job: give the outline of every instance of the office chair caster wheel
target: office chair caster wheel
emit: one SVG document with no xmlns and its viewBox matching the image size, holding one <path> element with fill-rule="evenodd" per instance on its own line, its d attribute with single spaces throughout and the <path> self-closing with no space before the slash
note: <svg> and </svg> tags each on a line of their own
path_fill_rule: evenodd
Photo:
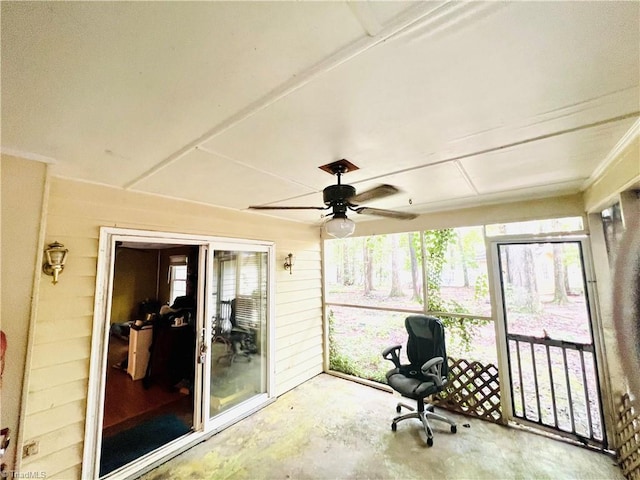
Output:
<svg viewBox="0 0 640 480">
<path fill-rule="evenodd" d="M 434 442 L 433 443 L 433 438 L 428 438 L 427 441 L 427 445 L 428 447 L 432 447 Z"/>
<path fill-rule="evenodd" d="M 451 426 L 451 433 L 455 434 L 456 432 L 457 434 L 457 426 L 453 425 L 455 426 Z"/>
<path fill-rule="evenodd" d="M 391 425 L 391 428 L 394 433 L 397 429 L 397 425 L 394 421 Z"/>
<path fill-rule="evenodd" d="M 401 406 L 399 405 L 397 405 L 396 409 L 397 413 L 401 413 Z"/>
</svg>

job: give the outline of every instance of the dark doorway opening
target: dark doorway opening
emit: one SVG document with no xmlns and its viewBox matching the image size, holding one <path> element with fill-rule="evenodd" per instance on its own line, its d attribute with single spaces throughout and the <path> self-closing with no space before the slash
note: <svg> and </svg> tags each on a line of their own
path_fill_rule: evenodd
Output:
<svg viewBox="0 0 640 480">
<path fill-rule="evenodd" d="M 192 431 L 194 424 L 194 397 L 198 266 L 199 262 L 199 247 L 189 245 L 118 242 L 115 254 L 109 337 L 100 465 L 100 476 L 106 475 L 175 440 Z"/>
</svg>

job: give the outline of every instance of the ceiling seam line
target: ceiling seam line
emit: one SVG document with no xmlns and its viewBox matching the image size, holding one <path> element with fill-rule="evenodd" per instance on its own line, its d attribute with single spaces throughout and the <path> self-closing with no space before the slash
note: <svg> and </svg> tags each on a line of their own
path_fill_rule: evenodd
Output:
<svg viewBox="0 0 640 480">
<path fill-rule="evenodd" d="M 488 153 L 491 153 L 505 149 L 523 145 L 530 143 L 584 130 L 634 117 L 640 116 L 640 111 L 635 111 L 630 113 L 583 125 L 522 140 L 465 154 L 460 155 L 430 163 L 403 169 L 379 175 L 358 181 L 353 183 L 355 184 L 395 175 L 405 173 L 460 160 Z"/>
<path fill-rule="evenodd" d="M 578 182 L 582 182 L 584 177 L 548 183 L 542 183 L 531 186 L 520 187 L 513 189 L 486 193 L 477 200 L 483 202 L 490 202 L 487 204 L 492 204 L 495 200 L 491 198 L 486 198 L 487 196 L 504 194 L 505 193 L 509 194 L 538 188 L 542 186 L 551 187 L 555 187 L 570 186 Z M 576 195 L 580 192 L 575 193 L 549 194 L 545 193 L 538 197 L 531 197 L 534 198 L 550 198 L 558 196 Z M 414 204 L 420 206 L 431 205 L 438 206 L 436 205 L 446 204 L 447 201 L 435 200 Z M 477 196 L 471 195 L 466 195 L 452 199 L 456 203 L 457 202 L 475 198 Z M 422 215 L 429 212 L 423 212 L 418 215 Z M 519 201 L 511 199 L 506 201 Z M 453 209 L 458 208 L 454 206 Z"/>
<path fill-rule="evenodd" d="M 467 183 L 468 185 L 476 195 L 479 195 L 479 192 L 468 173 L 464 168 L 460 162 L 459 160 L 456 160 L 453 162 L 456 167 Z"/>
<path fill-rule="evenodd" d="M 426 8 L 422 3 L 410 9 L 411 11 L 387 27 L 376 37 L 364 37 L 344 48 L 328 56 L 300 74 L 295 76 L 281 84 L 260 98 L 246 106 L 217 125 L 132 180 L 124 184 L 123 189 L 130 189 L 145 179 L 170 165 L 201 144 L 211 139 L 289 95 L 324 74 L 332 70 L 381 43 L 409 26 L 425 20 L 445 6 L 451 8 L 452 2 L 448 0 L 443 4 L 433 7 Z"/>
<path fill-rule="evenodd" d="M 248 164 L 234 158 L 207 148 L 208 147 L 198 146 L 195 149 L 206 153 L 220 157 L 237 164 L 255 171 L 271 176 L 280 180 L 289 182 L 309 189 L 316 193 L 319 191 L 316 188 L 297 181 L 293 179 L 276 174 Z"/>
</svg>

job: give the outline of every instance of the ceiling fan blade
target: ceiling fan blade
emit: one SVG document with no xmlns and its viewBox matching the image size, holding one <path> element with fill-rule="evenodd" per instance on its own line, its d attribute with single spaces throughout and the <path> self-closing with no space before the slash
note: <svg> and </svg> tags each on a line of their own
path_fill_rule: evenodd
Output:
<svg viewBox="0 0 640 480">
<path fill-rule="evenodd" d="M 386 197 L 394 194 L 399 193 L 399 189 L 394 186 L 386 184 L 383 184 L 357 194 L 347 200 L 353 204 L 357 204 Z"/>
<path fill-rule="evenodd" d="M 324 210 L 329 207 L 322 207 L 300 206 L 249 206 L 248 209 L 261 210 Z"/>
<path fill-rule="evenodd" d="M 405 220 L 410 220 L 415 218 L 419 215 L 416 214 L 397 211 L 365 207 L 361 207 L 353 210 L 360 214 L 368 214 L 391 218 Z"/>
</svg>

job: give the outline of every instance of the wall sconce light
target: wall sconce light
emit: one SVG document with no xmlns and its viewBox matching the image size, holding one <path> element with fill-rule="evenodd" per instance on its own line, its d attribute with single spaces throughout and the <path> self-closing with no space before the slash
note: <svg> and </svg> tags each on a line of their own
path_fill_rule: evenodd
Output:
<svg viewBox="0 0 640 480">
<path fill-rule="evenodd" d="M 291 253 L 289 253 L 285 259 L 284 266 L 285 270 L 289 270 L 289 273 L 292 274 L 292 268 L 295 263 L 295 256 Z"/>
<path fill-rule="evenodd" d="M 68 253 L 68 249 L 64 248 L 64 245 L 56 241 L 51 243 L 45 251 L 46 260 L 43 266 L 43 272 L 48 275 L 53 276 L 52 284 L 57 284 L 59 274 L 63 271 L 66 258 Z"/>
</svg>

